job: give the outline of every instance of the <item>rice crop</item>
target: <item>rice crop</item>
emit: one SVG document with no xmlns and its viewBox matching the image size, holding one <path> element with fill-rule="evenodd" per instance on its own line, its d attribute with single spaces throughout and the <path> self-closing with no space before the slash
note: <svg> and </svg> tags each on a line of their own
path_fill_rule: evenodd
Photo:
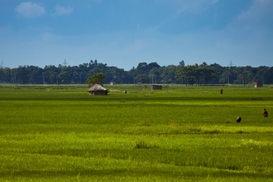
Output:
<svg viewBox="0 0 273 182">
<path fill-rule="evenodd" d="M 145 181 L 272 181 L 273 173 L 273 132 L 271 112 L 273 111 L 273 90 L 271 86 L 256 88 L 240 86 L 192 86 L 172 85 L 162 90 L 151 90 L 149 86 L 133 85 L 104 85 L 110 91 L 108 96 L 89 96 L 86 86 L 78 85 L 8 85 L 2 84 L 0 88 L 0 150 L 1 154 L 0 163 L 0 181 Z M 263 108 L 268 109 L 269 117 L 263 118 Z M 236 121 L 237 116 L 241 116 L 242 120 L 239 124 Z M 221 89 L 225 91 L 220 95 Z M 128 90 L 126 95 L 123 90 Z"/>
</svg>

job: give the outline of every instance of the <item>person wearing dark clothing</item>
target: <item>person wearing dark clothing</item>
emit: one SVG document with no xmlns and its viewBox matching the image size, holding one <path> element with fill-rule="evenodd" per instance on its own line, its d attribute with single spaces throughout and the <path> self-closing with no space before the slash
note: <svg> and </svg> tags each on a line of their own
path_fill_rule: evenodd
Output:
<svg viewBox="0 0 273 182">
<path fill-rule="evenodd" d="M 268 113 L 266 109 L 264 109 L 263 115 L 264 117 L 268 117 Z"/>
<path fill-rule="evenodd" d="M 239 115 L 236 120 L 238 124 L 240 121 L 241 123 L 241 117 Z"/>
</svg>

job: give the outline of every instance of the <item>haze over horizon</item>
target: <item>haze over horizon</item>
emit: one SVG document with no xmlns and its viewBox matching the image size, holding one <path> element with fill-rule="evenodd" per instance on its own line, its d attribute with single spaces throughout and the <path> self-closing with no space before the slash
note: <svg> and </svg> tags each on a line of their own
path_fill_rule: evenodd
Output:
<svg viewBox="0 0 273 182">
<path fill-rule="evenodd" d="M 5 67 L 15 68 L 19 66 L 30 65 L 42 67 L 46 65 L 62 65 L 65 59 L 70 66 L 82 64 L 96 59 L 101 63 L 105 63 L 109 66 L 114 66 L 128 70 L 136 66 L 141 62 L 157 62 L 160 66 L 178 65 L 181 60 L 185 61 L 186 65 L 200 64 L 204 61 L 208 64 L 218 63 L 222 66 L 229 66 L 231 62 L 235 66 L 273 66 L 273 35 L 273 0 L 181 0 L 151 0 L 147 1 L 141 0 L 122 0 L 118 1 L 106 0 L 83 0 L 79 1 L 71 0 L 46 1 L 38 0 L 27 1 L 17 0 L 0 0 L 0 63 L 3 62 Z"/>
</svg>

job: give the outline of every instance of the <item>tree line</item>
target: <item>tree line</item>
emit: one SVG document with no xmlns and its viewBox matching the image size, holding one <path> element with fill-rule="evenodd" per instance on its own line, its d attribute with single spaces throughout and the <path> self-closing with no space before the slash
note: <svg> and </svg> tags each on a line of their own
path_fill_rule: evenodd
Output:
<svg viewBox="0 0 273 182">
<path fill-rule="evenodd" d="M 114 66 L 106 66 L 108 64 L 100 63 L 96 60 L 92 60 L 88 63 L 84 63 L 77 66 L 66 66 L 62 65 L 56 66 L 52 65 L 48 65 L 43 68 L 36 66 L 20 66 L 16 68 L 7 68 L 9 67 L 0 68 L 0 83 L 32 84 L 85 84 L 89 76 L 99 73 L 104 74 L 104 83 L 129 84 L 169 84 L 173 83 L 178 84 L 185 84 L 189 85 L 196 84 L 200 85 L 207 84 L 250 84 L 253 82 L 259 82 L 265 84 L 273 84 L 273 67 L 264 66 L 256 67 L 246 66 L 242 67 L 230 66 L 224 67 L 216 63 L 208 65 L 206 62 L 200 64 L 188 65 L 187 66 L 183 60 L 176 65 L 161 66 L 155 62 L 148 63 L 144 62 L 140 62 L 139 64 L 128 71 Z"/>
</svg>

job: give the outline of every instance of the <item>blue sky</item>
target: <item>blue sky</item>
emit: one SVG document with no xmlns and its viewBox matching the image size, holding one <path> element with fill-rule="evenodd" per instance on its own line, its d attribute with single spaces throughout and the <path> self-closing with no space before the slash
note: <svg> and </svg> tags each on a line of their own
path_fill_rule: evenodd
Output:
<svg viewBox="0 0 273 182">
<path fill-rule="evenodd" d="M 65 60 L 71 66 L 87 63 L 91 60 L 97 60 L 110 66 L 115 66 L 128 70 L 137 66 L 139 62 L 157 62 L 160 66 L 177 65 L 183 59 L 186 65 L 200 64 L 204 61 L 208 64 L 218 63 L 223 66 L 229 66 L 230 62 L 235 66 L 273 66 L 273 0 L 79 0 L 33 0 L 29 1 L 15 0 L 0 0 L 0 64 L 3 60 L 3 66 L 15 68 L 19 66 L 32 65 L 42 67 L 46 65 L 61 65 Z"/>
</svg>

